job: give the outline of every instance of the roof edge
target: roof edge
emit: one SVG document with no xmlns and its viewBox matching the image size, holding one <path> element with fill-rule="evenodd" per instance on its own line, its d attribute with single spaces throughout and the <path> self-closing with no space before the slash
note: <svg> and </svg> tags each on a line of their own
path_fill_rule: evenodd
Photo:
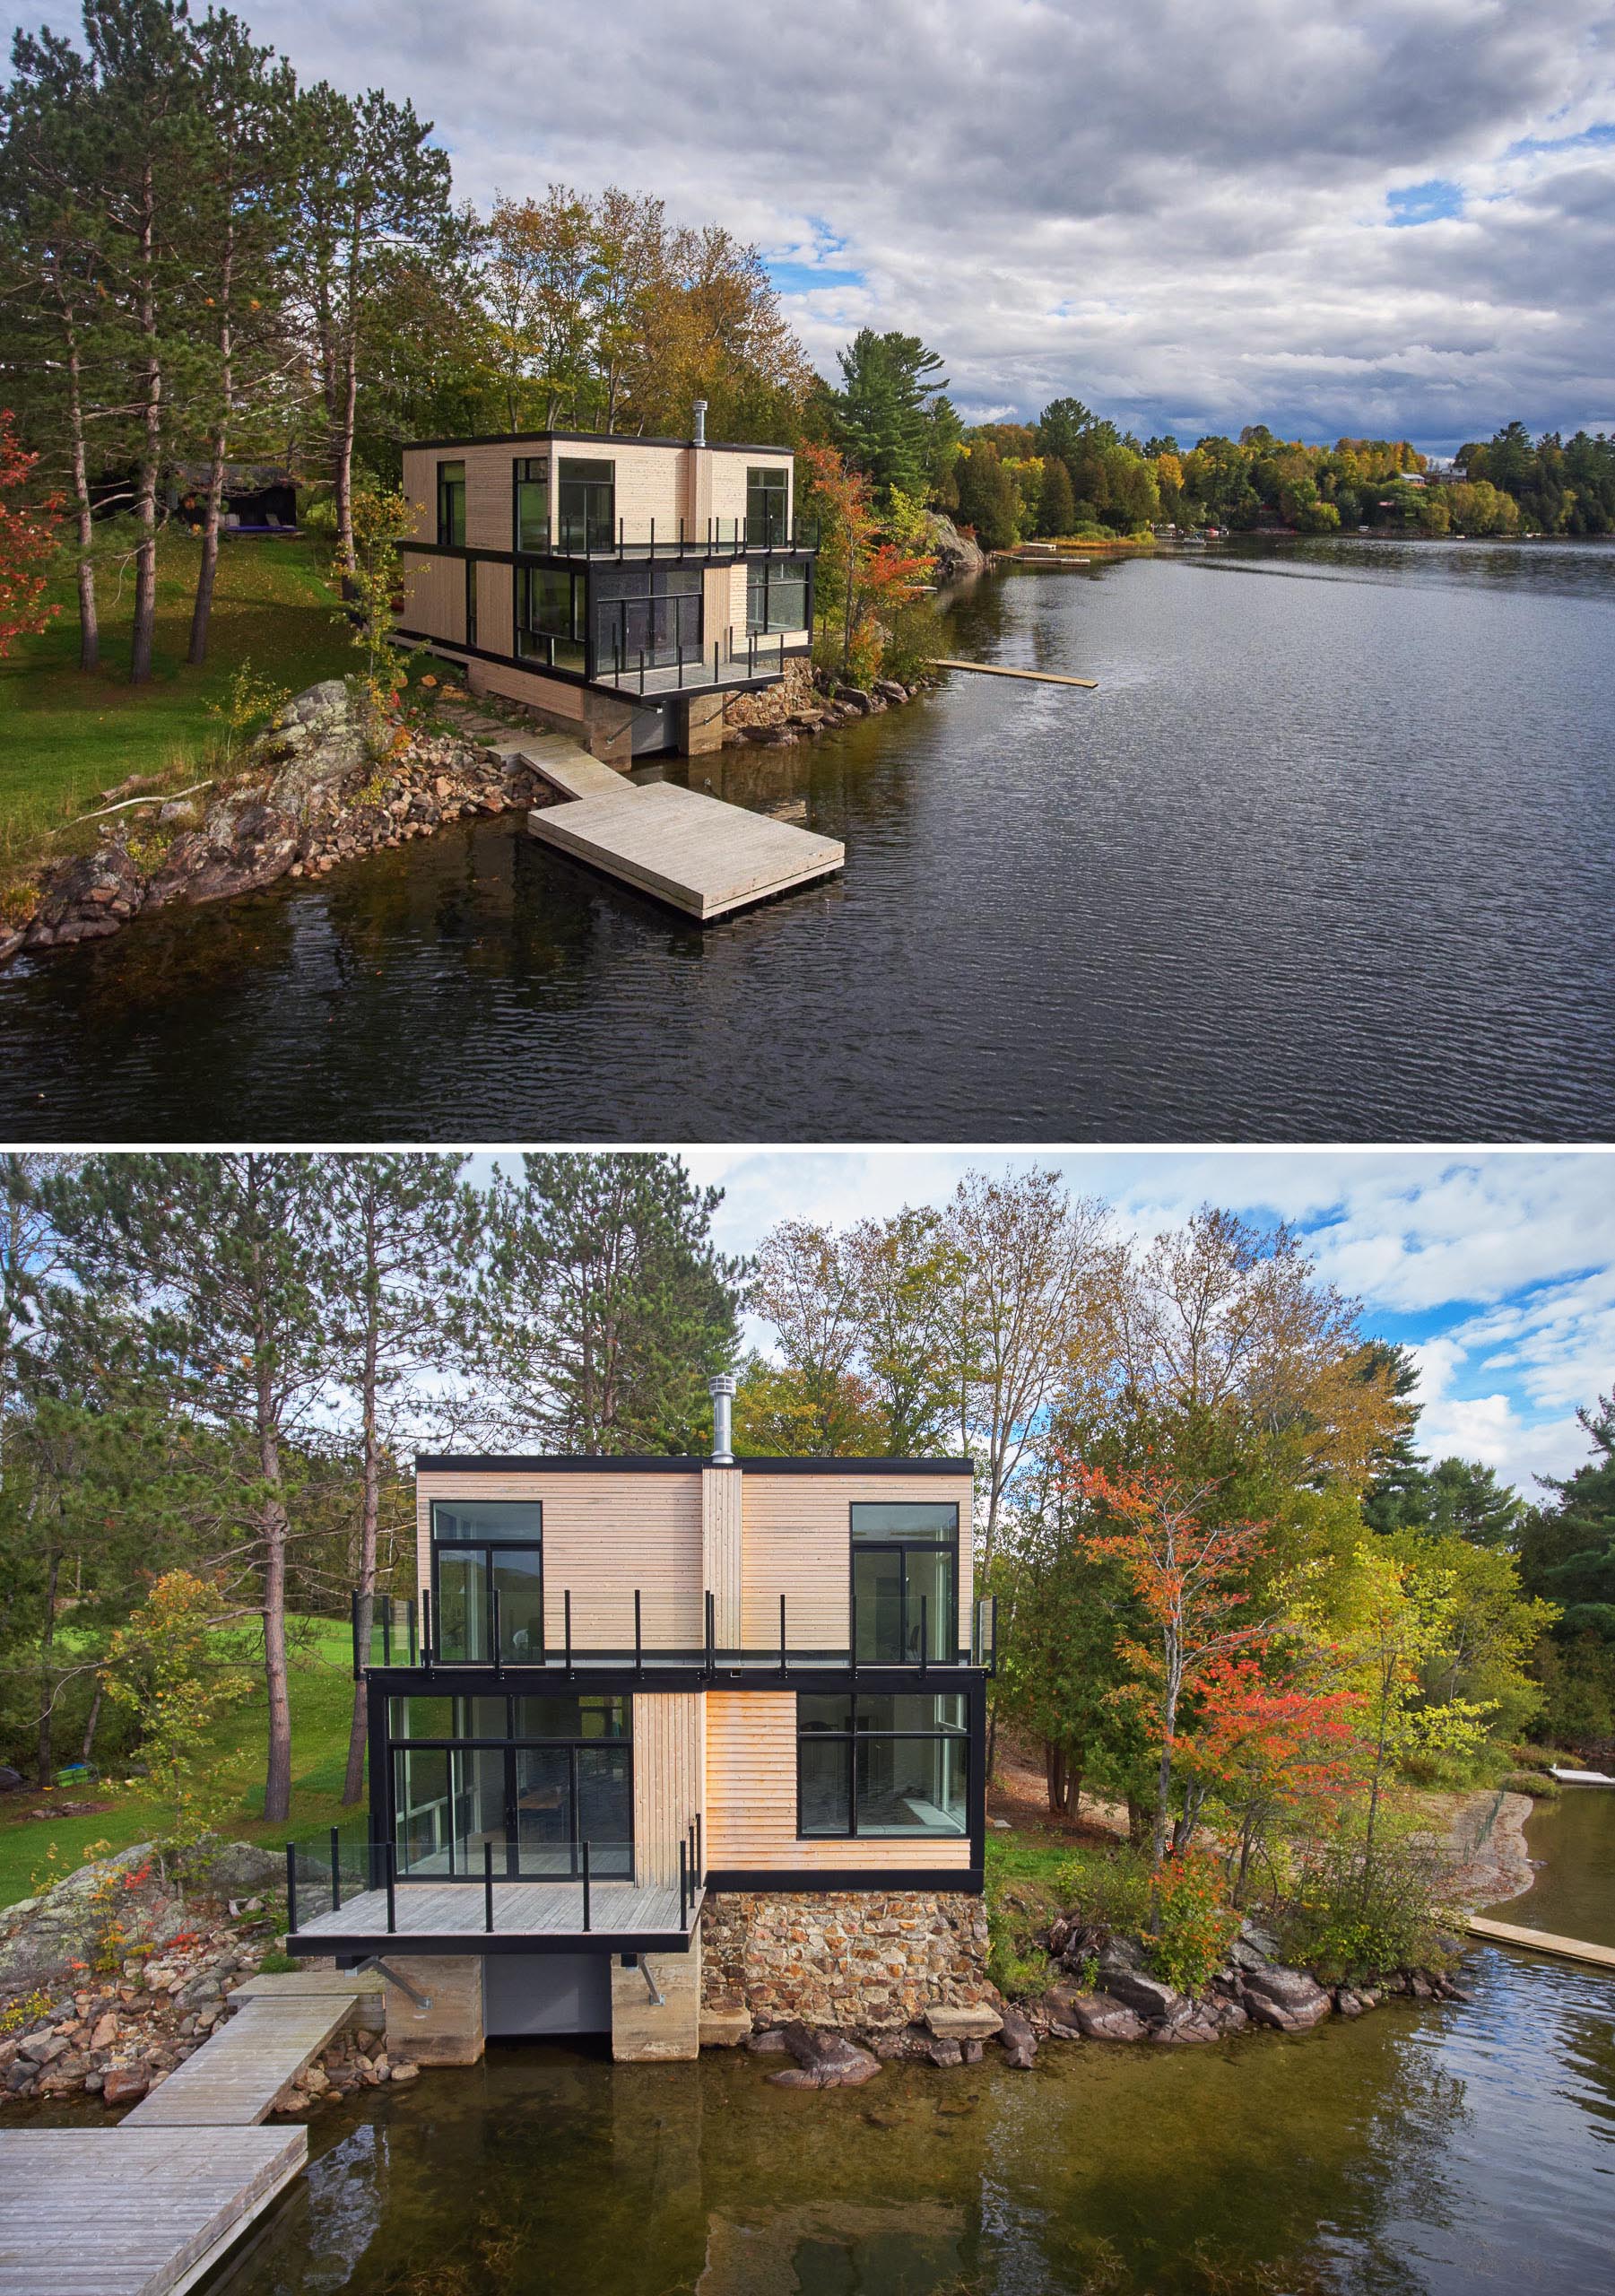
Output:
<svg viewBox="0 0 1615 2296">
<path fill-rule="evenodd" d="M 708 1457 L 684 1455 L 561 1455 L 416 1454 L 416 1473 L 583 1472 L 638 1474 L 694 1474 L 715 1465 Z M 807 1457 L 736 1454 L 734 1465 L 748 1473 L 814 1474 L 970 1475 L 975 1472 L 972 1460 L 933 1457 L 908 1460 L 886 1457 Z"/>
</svg>

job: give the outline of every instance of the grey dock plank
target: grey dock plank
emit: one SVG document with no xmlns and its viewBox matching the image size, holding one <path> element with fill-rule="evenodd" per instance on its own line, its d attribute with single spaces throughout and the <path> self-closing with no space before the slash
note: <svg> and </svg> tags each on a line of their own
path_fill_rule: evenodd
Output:
<svg viewBox="0 0 1615 2296">
<path fill-rule="evenodd" d="M 1098 681 L 1069 674 L 1036 671 L 948 657 L 935 657 L 930 666 L 1029 682 L 1097 690 Z"/>
<path fill-rule="evenodd" d="M 1504 1943 L 1557 1958 L 1572 1960 L 1615 1971 L 1615 1948 L 1470 1914 L 1466 1920 L 1470 1934 L 1489 1941 Z"/>
<path fill-rule="evenodd" d="M 846 865 L 842 842 L 669 783 L 632 785 L 529 814 L 528 830 L 536 839 L 705 922 L 832 874 Z"/>
<path fill-rule="evenodd" d="M 205 2145 L 168 2129 L 135 2130 L 125 2123 L 112 2128 L 0 2131 L 0 2296 L 184 2296 L 307 2164 L 307 2132 L 302 2128 L 223 2128 L 212 2132 Z"/>
<path fill-rule="evenodd" d="M 344 2025 L 358 2004 L 352 1987 L 346 1992 L 249 2002 L 133 2110 L 126 2125 L 158 2127 L 247 2126 L 264 2120 L 280 2093 Z"/>
</svg>

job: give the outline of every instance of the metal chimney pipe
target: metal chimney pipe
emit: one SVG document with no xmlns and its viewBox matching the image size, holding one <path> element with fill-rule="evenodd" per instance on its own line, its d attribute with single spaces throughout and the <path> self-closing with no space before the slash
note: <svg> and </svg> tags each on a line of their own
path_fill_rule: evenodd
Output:
<svg viewBox="0 0 1615 2296">
<path fill-rule="evenodd" d="M 693 403 L 693 443 L 699 447 L 706 446 L 706 419 L 708 402 L 703 398 L 696 398 Z"/>
<path fill-rule="evenodd" d="M 708 1384 L 714 1408 L 714 1442 L 712 1463 L 717 1465 L 730 1465 L 734 1463 L 732 1446 L 732 1399 L 735 1392 L 736 1383 L 733 1375 L 721 1374 L 710 1378 Z"/>
</svg>

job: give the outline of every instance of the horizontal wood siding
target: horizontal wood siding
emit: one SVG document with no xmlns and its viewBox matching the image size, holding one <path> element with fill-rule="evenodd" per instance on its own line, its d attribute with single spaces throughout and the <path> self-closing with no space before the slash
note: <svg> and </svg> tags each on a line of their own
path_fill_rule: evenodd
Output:
<svg viewBox="0 0 1615 2296">
<path fill-rule="evenodd" d="M 507 563 L 482 561 L 477 569 L 478 644 L 487 651 L 508 655 L 514 652 L 513 620 L 514 616 L 513 570 Z"/>
<path fill-rule="evenodd" d="M 515 450 L 508 447 L 487 447 L 466 452 L 466 543 L 469 547 L 509 551 L 513 545 L 513 465 Z"/>
<path fill-rule="evenodd" d="M 701 1693 L 635 1693 L 632 1701 L 635 1853 L 635 1877 L 639 1885 L 677 1888 L 680 1843 L 703 1804 L 705 1772 L 705 1699 Z"/>
<path fill-rule="evenodd" d="M 459 558 L 414 555 L 405 549 L 402 560 L 405 602 L 401 623 L 404 629 L 456 644 L 465 643 L 465 564 Z"/>
<path fill-rule="evenodd" d="M 409 449 L 403 456 L 402 487 L 412 515 L 409 533 L 413 538 L 435 544 L 437 538 L 437 502 L 436 474 L 438 459 L 453 459 L 429 450 Z"/>
<path fill-rule="evenodd" d="M 645 1641 L 700 1646 L 704 1634 L 700 1478 L 696 1473 L 616 1475 L 604 1465 L 599 1473 L 422 1474 L 417 1478 L 418 1557 L 421 1586 L 430 1586 L 430 1502 L 433 1498 L 473 1500 L 537 1499 L 543 1502 L 543 1565 L 546 1641 L 558 1649 L 563 1636 L 563 1591 L 572 1590 L 572 1636 L 576 1648 L 632 1646 L 634 1589 L 642 1589 Z"/>
<path fill-rule="evenodd" d="M 896 1871 L 921 1866 L 968 1870 L 971 1858 L 968 1837 L 803 1840 L 796 1836 L 796 1701 L 794 1692 L 712 1692 L 707 1695 L 706 1857 L 708 1867 L 806 1873 L 853 1867 Z"/>
<path fill-rule="evenodd" d="M 756 1474 L 743 1476 L 742 1639 L 747 1648 L 774 1647 L 777 1644 L 779 1596 L 786 1596 L 786 1637 L 789 1648 L 845 1648 L 849 1633 L 850 1505 L 856 1500 L 954 1500 L 959 1507 L 959 1647 L 969 1648 L 972 1543 L 971 1526 L 972 1485 L 970 1477 L 863 1475 Z"/>
<path fill-rule="evenodd" d="M 581 721 L 584 712 L 584 688 L 503 664 L 473 659 L 467 665 L 468 683 L 473 693 L 490 692 L 534 706 L 553 716 L 575 722 Z M 506 592 L 506 613 L 510 613 L 509 591 Z M 509 569 L 499 569 L 499 572 L 508 576 Z"/>
</svg>

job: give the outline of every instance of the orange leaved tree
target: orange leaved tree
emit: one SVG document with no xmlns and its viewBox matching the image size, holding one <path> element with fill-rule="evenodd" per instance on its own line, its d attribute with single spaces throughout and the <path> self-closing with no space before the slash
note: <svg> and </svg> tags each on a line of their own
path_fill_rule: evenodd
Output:
<svg viewBox="0 0 1615 2296">
<path fill-rule="evenodd" d="M 0 409 L 0 657 L 5 655 L 17 637 L 39 634 L 61 610 L 58 604 L 43 603 L 49 562 L 56 550 L 55 530 L 59 521 L 59 504 L 56 497 L 30 507 L 19 498 L 39 457 L 23 449 L 16 437 L 12 412 Z"/>
</svg>

